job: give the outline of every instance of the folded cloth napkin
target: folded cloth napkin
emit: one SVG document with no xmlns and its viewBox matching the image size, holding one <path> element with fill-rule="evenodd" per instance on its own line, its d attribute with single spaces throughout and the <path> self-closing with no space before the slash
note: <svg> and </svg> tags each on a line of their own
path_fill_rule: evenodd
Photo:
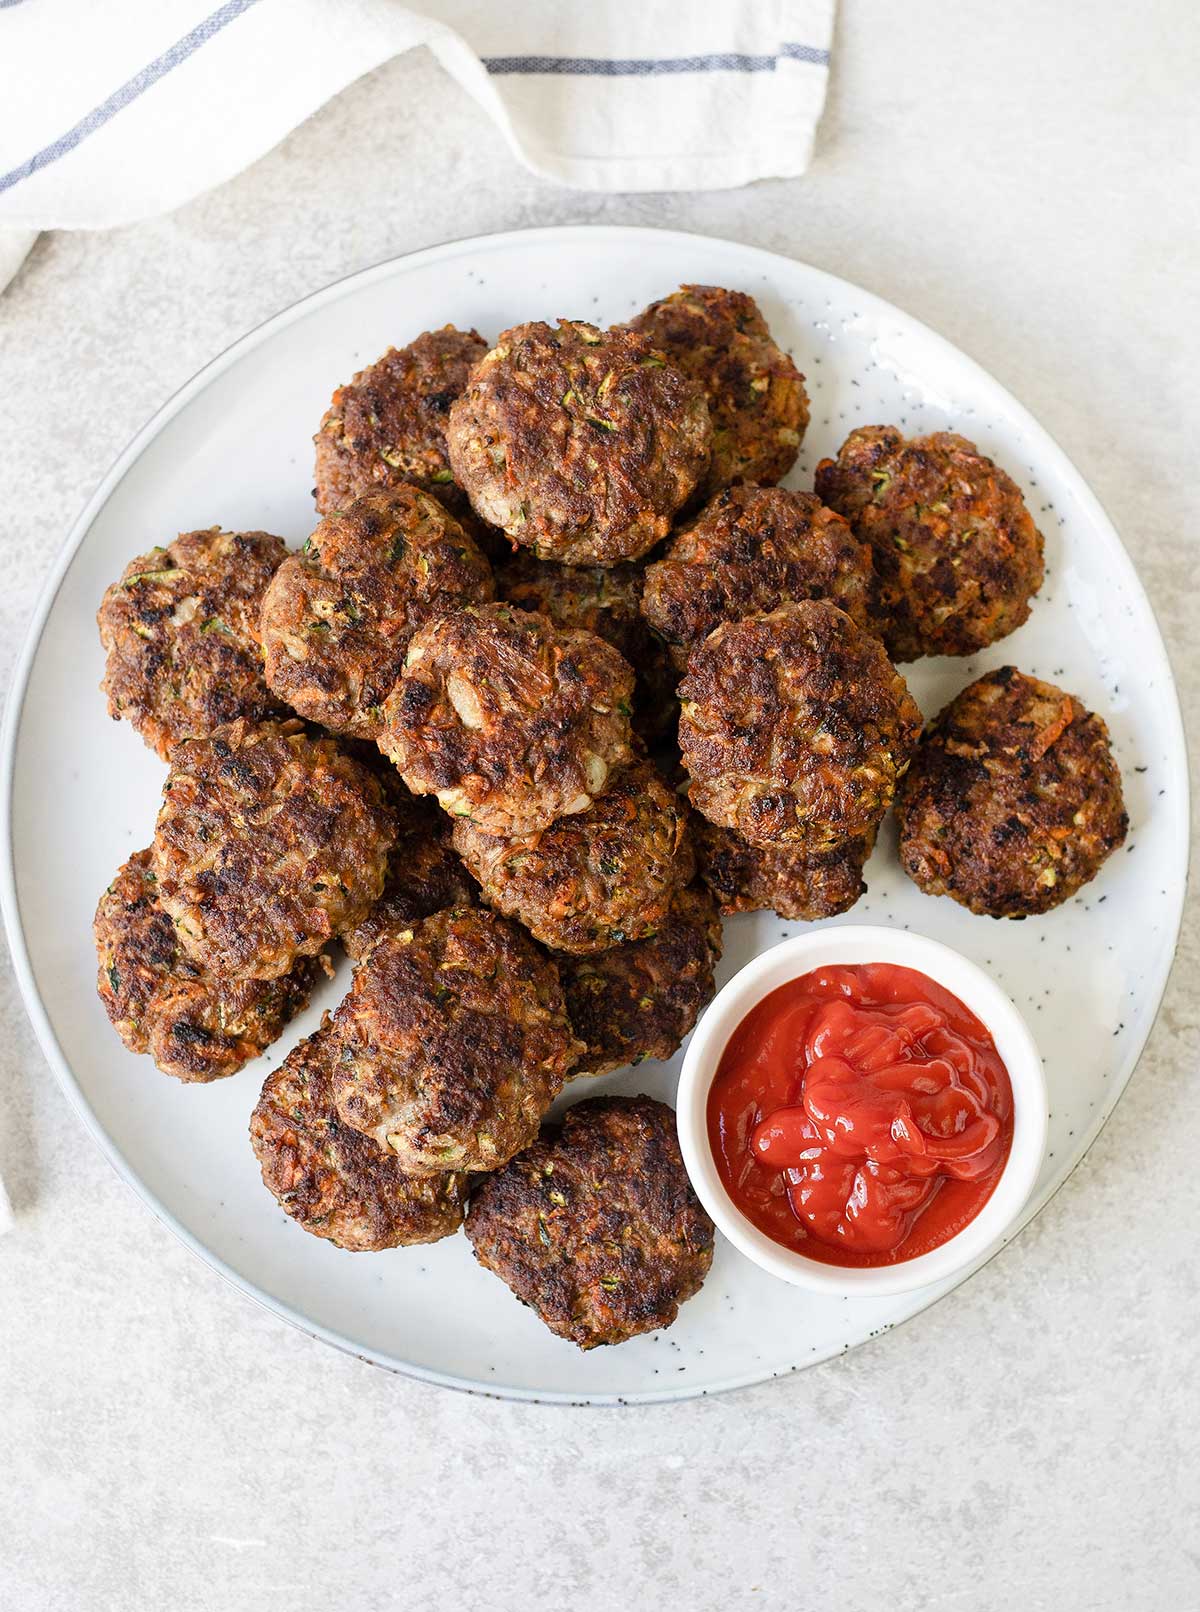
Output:
<svg viewBox="0 0 1200 1612">
<path fill-rule="evenodd" d="M 516 156 L 533 171 L 571 186 L 606 192 L 721 188 L 804 171 L 825 96 L 835 0 L 591 0 L 586 5 L 543 0 L 432 0 L 421 11 L 389 0 L 178 0 L 123 0 L 122 4 L 80 6 L 69 0 L 0 0 L 0 287 L 15 270 L 35 231 L 45 228 L 103 228 L 168 210 L 241 171 L 347 84 L 391 57 L 422 43 L 491 117 Z"/>
</svg>

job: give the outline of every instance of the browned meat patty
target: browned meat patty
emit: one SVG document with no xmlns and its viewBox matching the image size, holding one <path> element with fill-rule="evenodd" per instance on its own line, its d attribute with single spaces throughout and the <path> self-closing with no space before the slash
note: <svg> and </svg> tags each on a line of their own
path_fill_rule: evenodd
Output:
<svg viewBox="0 0 1200 1612">
<path fill-rule="evenodd" d="M 540 942 L 557 950 L 581 954 L 594 952 L 653 933 L 665 916 L 676 882 L 686 823 L 686 807 L 647 761 L 625 770 L 589 810 L 563 818 L 539 833 L 511 838 L 489 835 L 462 818 L 454 823 L 453 844 L 481 886 L 485 898 L 495 909 L 522 922 Z"/>
<path fill-rule="evenodd" d="M 672 730 L 679 715 L 675 689 L 678 678 L 665 645 L 640 614 L 644 574 L 639 566 L 575 567 L 540 562 L 528 553 L 521 553 L 497 572 L 496 581 L 499 595 L 522 609 L 544 613 L 560 627 L 588 630 L 613 646 L 636 672 L 633 729 L 650 745 Z"/>
<path fill-rule="evenodd" d="M 786 845 L 820 851 L 870 833 L 891 803 L 897 781 L 906 770 L 920 733 L 921 716 L 903 680 L 888 660 L 881 643 L 826 601 L 804 601 L 721 627 L 693 650 L 680 694 L 684 704 L 679 737 L 693 805 L 714 824 L 735 829 L 749 843 L 769 848 Z"/>
<path fill-rule="evenodd" d="M 283 539 L 261 532 L 232 533 L 215 529 L 190 532 L 129 562 L 119 581 L 106 590 L 96 618 L 107 661 L 103 687 L 112 719 L 128 719 L 149 746 L 165 760 L 179 740 L 210 734 L 215 728 L 241 717 L 258 723 L 288 713 L 264 680 L 258 621 L 264 592 L 287 552 Z"/>
<path fill-rule="evenodd" d="M 285 559 L 265 593 L 261 622 L 267 681 L 276 694 L 304 717 L 335 732 L 373 740 L 381 729 L 383 704 L 401 674 L 408 644 L 417 626 L 466 604 L 488 602 L 495 593 L 489 564 L 462 526 L 436 499 L 411 485 L 374 493 L 327 517 L 307 540 L 302 551 Z"/>
<path fill-rule="evenodd" d="M 101 1001 L 122 1042 L 135 1054 L 149 1054 L 160 1070 L 185 1082 L 209 1082 L 235 1073 L 279 1037 L 289 1020 L 305 1007 L 321 966 L 315 958 L 300 959 L 290 972 L 274 980 L 221 980 L 190 960 L 181 949 L 175 925 L 161 907 L 149 849 L 135 854 L 124 864 L 101 899 L 93 922 L 99 969 L 97 984 Z"/>
<path fill-rule="evenodd" d="M 969 655 L 1012 632 L 1028 618 L 1030 600 L 1043 582 L 1043 540 L 1014 481 L 965 438 L 945 432 L 907 440 L 894 427 L 874 426 L 852 432 L 834 459 L 819 463 L 815 481 L 817 496 L 848 519 L 857 536 L 870 545 L 881 581 L 887 625 L 886 641 L 893 658 L 902 662 L 926 655 Z"/>
<path fill-rule="evenodd" d="M 599 1075 L 652 1058 L 665 1061 L 674 1054 L 715 992 L 713 971 L 722 951 L 721 926 L 711 893 L 701 885 L 693 884 L 677 890 L 668 913 L 654 935 L 589 957 L 556 955 L 571 1022 L 586 1046 L 572 1077 Z"/>
<path fill-rule="evenodd" d="M 708 466 L 711 432 L 703 392 L 640 336 L 628 331 L 603 332 L 581 321 L 561 321 L 557 329 L 538 321 L 509 329 L 475 368 L 466 389 L 451 410 L 448 439 L 451 464 L 479 516 L 543 558 L 565 563 L 610 565 L 637 558 L 668 534 L 673 516 L 691 497 Z"/>
<path fill-rule="evenodd" d="M 361 961 L 384 932 L 393 927 L 410 925 L 447 908 L 473 905 L 478 899 L 478 888 L 451 844 L 450 822 L 432 801 L 412 796 L 390 766 L 386 767 L 395 783 L 385 789 L 396 837 L 391 851 L 383 895 L 364 920 L 342 936 L 344 949 L 354 961 Z"/>
<path fill-rule="evenodd" d="M 416 1174 L 497 1169 L 536 1136 L 539 1122 L 558 1093 L 580 1050 L 568 1021 L 556 968 L 517 926 L 479 907 L 443 910 L 415 925 L 385 931 L 356 970 L 353 987 L 333 1019 L 342 1046 L 333 1076 L 336 1106 L 344 1122 L 393 1150 L 404 1169 Z"/>
<path fill-rule="evenodd" d="M 394 831 L 377 778 L 328 739 L 307 738 L 299 721 L 280 724 L 233 723 L 203 740 L 186 741 L 174 752 L 156 828 L 152 858 L 163 908 L 175 922 L 181 945 L 194 960 L 226 978 L 273 979 L 289 971 L 298 957 L 318 954 L 333 938 L 361 922 L 381 895 Z"/>
<path fill-rule="evenodd" d="M 390 348 L 380 359 L 337 389 L 317 434 L 314 497 L 319 514 L 328 515 L 345 508 L 363 495 L 412 483 L 436 495 L 454 514 L 467 513 L 467 498 L 455 484 L 446 449 L 446 432 L 451 405 L 463 390 L 472 367 L 488 351 L 485 341 L 473 330 L 463 332 L 448 324 L 440 330 L 425 332 L 403 349 Z"/>
<path fill-rule="evenodd" d="M 908 874 L 925 893 L 950 896 L 975 913 L 1018 918 L 1047 912 L 1070 898 L 1095 876 L 1106 859 L 1125 839 L 1128 825 L 1120 776 L 1104 721 L 1062 690 L 1008 666 L 979 678 L 959 694 L 930 724 L 897 801 L 901 863 Z"/>
<path fill-rule="evenodd" d="M 852 907 L 866 890 L 862 871 L 873 847 L 875 831 L 834 848 L 816 851 L 785 845 L 769 848 L 751 846 L 733 830 L 717 827 L 696 815 L 693 820 L 693 837 L 701 877 L 715 896 L 723 915 L 769 909 L 788 920 L 813 921 L 841 913 Z"/>
<path fill-rule="evenodd" d="M 405 1173 L 395 1155 L 371 1138 L 352 1129 L 339 1118 L 333 1103 L 331 1072 L 341 1049 L 328 1025 L 293 1049 L 282 1065 L 268 1076 L 250 1122 L 250 1137 L 266 1186 L 282 1207 L 302 1228 L 349 1251 L 371 1251 L 436 1241 L 454 1233 L 463 1222 L 466 1179 L 462 1174 L 412 1176 Z"/>
<path fill-rule="evenodd" d="M 704 389 L 712 422 L 713 448 L 704 490 L 709 493 L 738 482 L 768 485 L 779 482 L 792 469 L 809 420 L 809 404 L 802 373 L 774 341 L 755 299 L 746 294 L 717 287 L 689 285 L 649 307 L 630 324 Z"/>
<path fill-rule="evenodd" d="M 561 816 L 585 810 L 608 788 L 612 777 L 631 760 L 630 718 L 635 676 L 618 652 L 589 632 L 558 629 L 547 617 L 497 604 L 464 609 L 420 628 L 409 645 L 404 674 L 387 702 L 380 744 L 415 794 L 433 794 L 454 817 L 469 818 L 485 833 L 534 834 Z"/>
<path fill-rule="evenodd" d="M 679 669 L 685 671 L 690 650 L 721 624 L 801 599 L 825 598 L 840 606 L 859 626 L 875 631 L 878 582 L 868 546 L 855 537 L 845 520 L 823 507 L 814 495 L 776 488 L 735 487 L 718 494 L 695 519 L 675 536 L 663 557 L 646 568 L 642 612 L 646 620 L 669 645 Z"/>
<path fill-rule="evenodd" d="M 679 1151 L 672 1109 L 645 1096 L 634 1098 L 593 1098 L 577 1105 L 499 1173 L 487 1177 L 472 1194 L 465 1228 L 481 1264 L 498 1275 L 553 1332 L 585 1349 L 619 1342 L 673 1323 L 681 1303 L 698 1292 L 713 1262 L 714 1227 L 693 1192 Z"/>
</svg>

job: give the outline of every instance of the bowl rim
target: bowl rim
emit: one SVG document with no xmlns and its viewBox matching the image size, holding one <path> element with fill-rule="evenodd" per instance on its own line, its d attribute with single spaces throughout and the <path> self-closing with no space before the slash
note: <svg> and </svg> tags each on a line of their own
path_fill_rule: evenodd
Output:
<svg viewBox="0 0 1200 1612">
<path fill-rule="evenodd" d="M 1000 1244 L 1019 1216 L 1040 1171 L 1048 1132 L 1048 1098 L 1042 1059 L 1026 1021 L 1009 996 L 986 971 L 953 948 L 913 930 L 866 925 L 838 925 L 795 934 L 758 954 L 732 977 L 711 1002 L 693 1034 L 680 1074 L 676 1110 L 680 1148 L 697 1195 L 720 1231 L 746 1257 L 768 1273 L 798 1287 L 850 1297 L 882 1297 L 934 1284 L 974 1264 Z M 953 992 L 988 1029 L 1009 1073 L 1013 1091 L 1014 1133 L 1008 1158 L 989 1200 L 971 1221 L 939 1247 L 898 1264 L 873 1267 L 846 1267 L 822 1263 L 778 1244 L 757 1227 L 734 1204 L 721 1181 L 708 1139 L 707 1104 L 713 1077 L 729 1038 L 752 1008 L 779 987 L 821 965 L 887 963 L 917 969 Z"/>
</svg>

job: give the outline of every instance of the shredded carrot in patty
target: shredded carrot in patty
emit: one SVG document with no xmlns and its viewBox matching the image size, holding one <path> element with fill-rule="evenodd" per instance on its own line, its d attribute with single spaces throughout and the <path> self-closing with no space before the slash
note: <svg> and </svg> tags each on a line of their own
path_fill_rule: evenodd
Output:
<svg viewBox="0 0 1200 1612">
<path fill-rule="evenodd" d="M 1034 759 L 1041 759 L 1045 754 L 1070 726 L 1074 717 L 1074 708 L 1072 700 L 1068 697 L 1063 700 L 1057 718 L 1040 731 L 1031 745 L 1031 753 Z"/>
</svg>

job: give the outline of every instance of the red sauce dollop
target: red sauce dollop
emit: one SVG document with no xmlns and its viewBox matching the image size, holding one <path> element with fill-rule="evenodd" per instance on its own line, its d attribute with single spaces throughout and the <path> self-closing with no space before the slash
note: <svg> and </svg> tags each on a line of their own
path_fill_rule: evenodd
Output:
<svg viewBox="0 0 1200 1612">
<path fill-rule="evenodd" d="M 886 963 L 820 968 L 773 991 L 740 1022 L 722 1056 L 707 1102 L 710 1144 L 725 1188 L 744 1216 L 775 1241 L 821 1262 L 846 1266 L 881 1266 L 908 1260 L 942 1245 L 973 1219 L 988 1200 L 1007 1160 L 1013 1135 L 1010 1077 L 986 1027 L 950 992 L 920 972 Z"/>
</svg>

